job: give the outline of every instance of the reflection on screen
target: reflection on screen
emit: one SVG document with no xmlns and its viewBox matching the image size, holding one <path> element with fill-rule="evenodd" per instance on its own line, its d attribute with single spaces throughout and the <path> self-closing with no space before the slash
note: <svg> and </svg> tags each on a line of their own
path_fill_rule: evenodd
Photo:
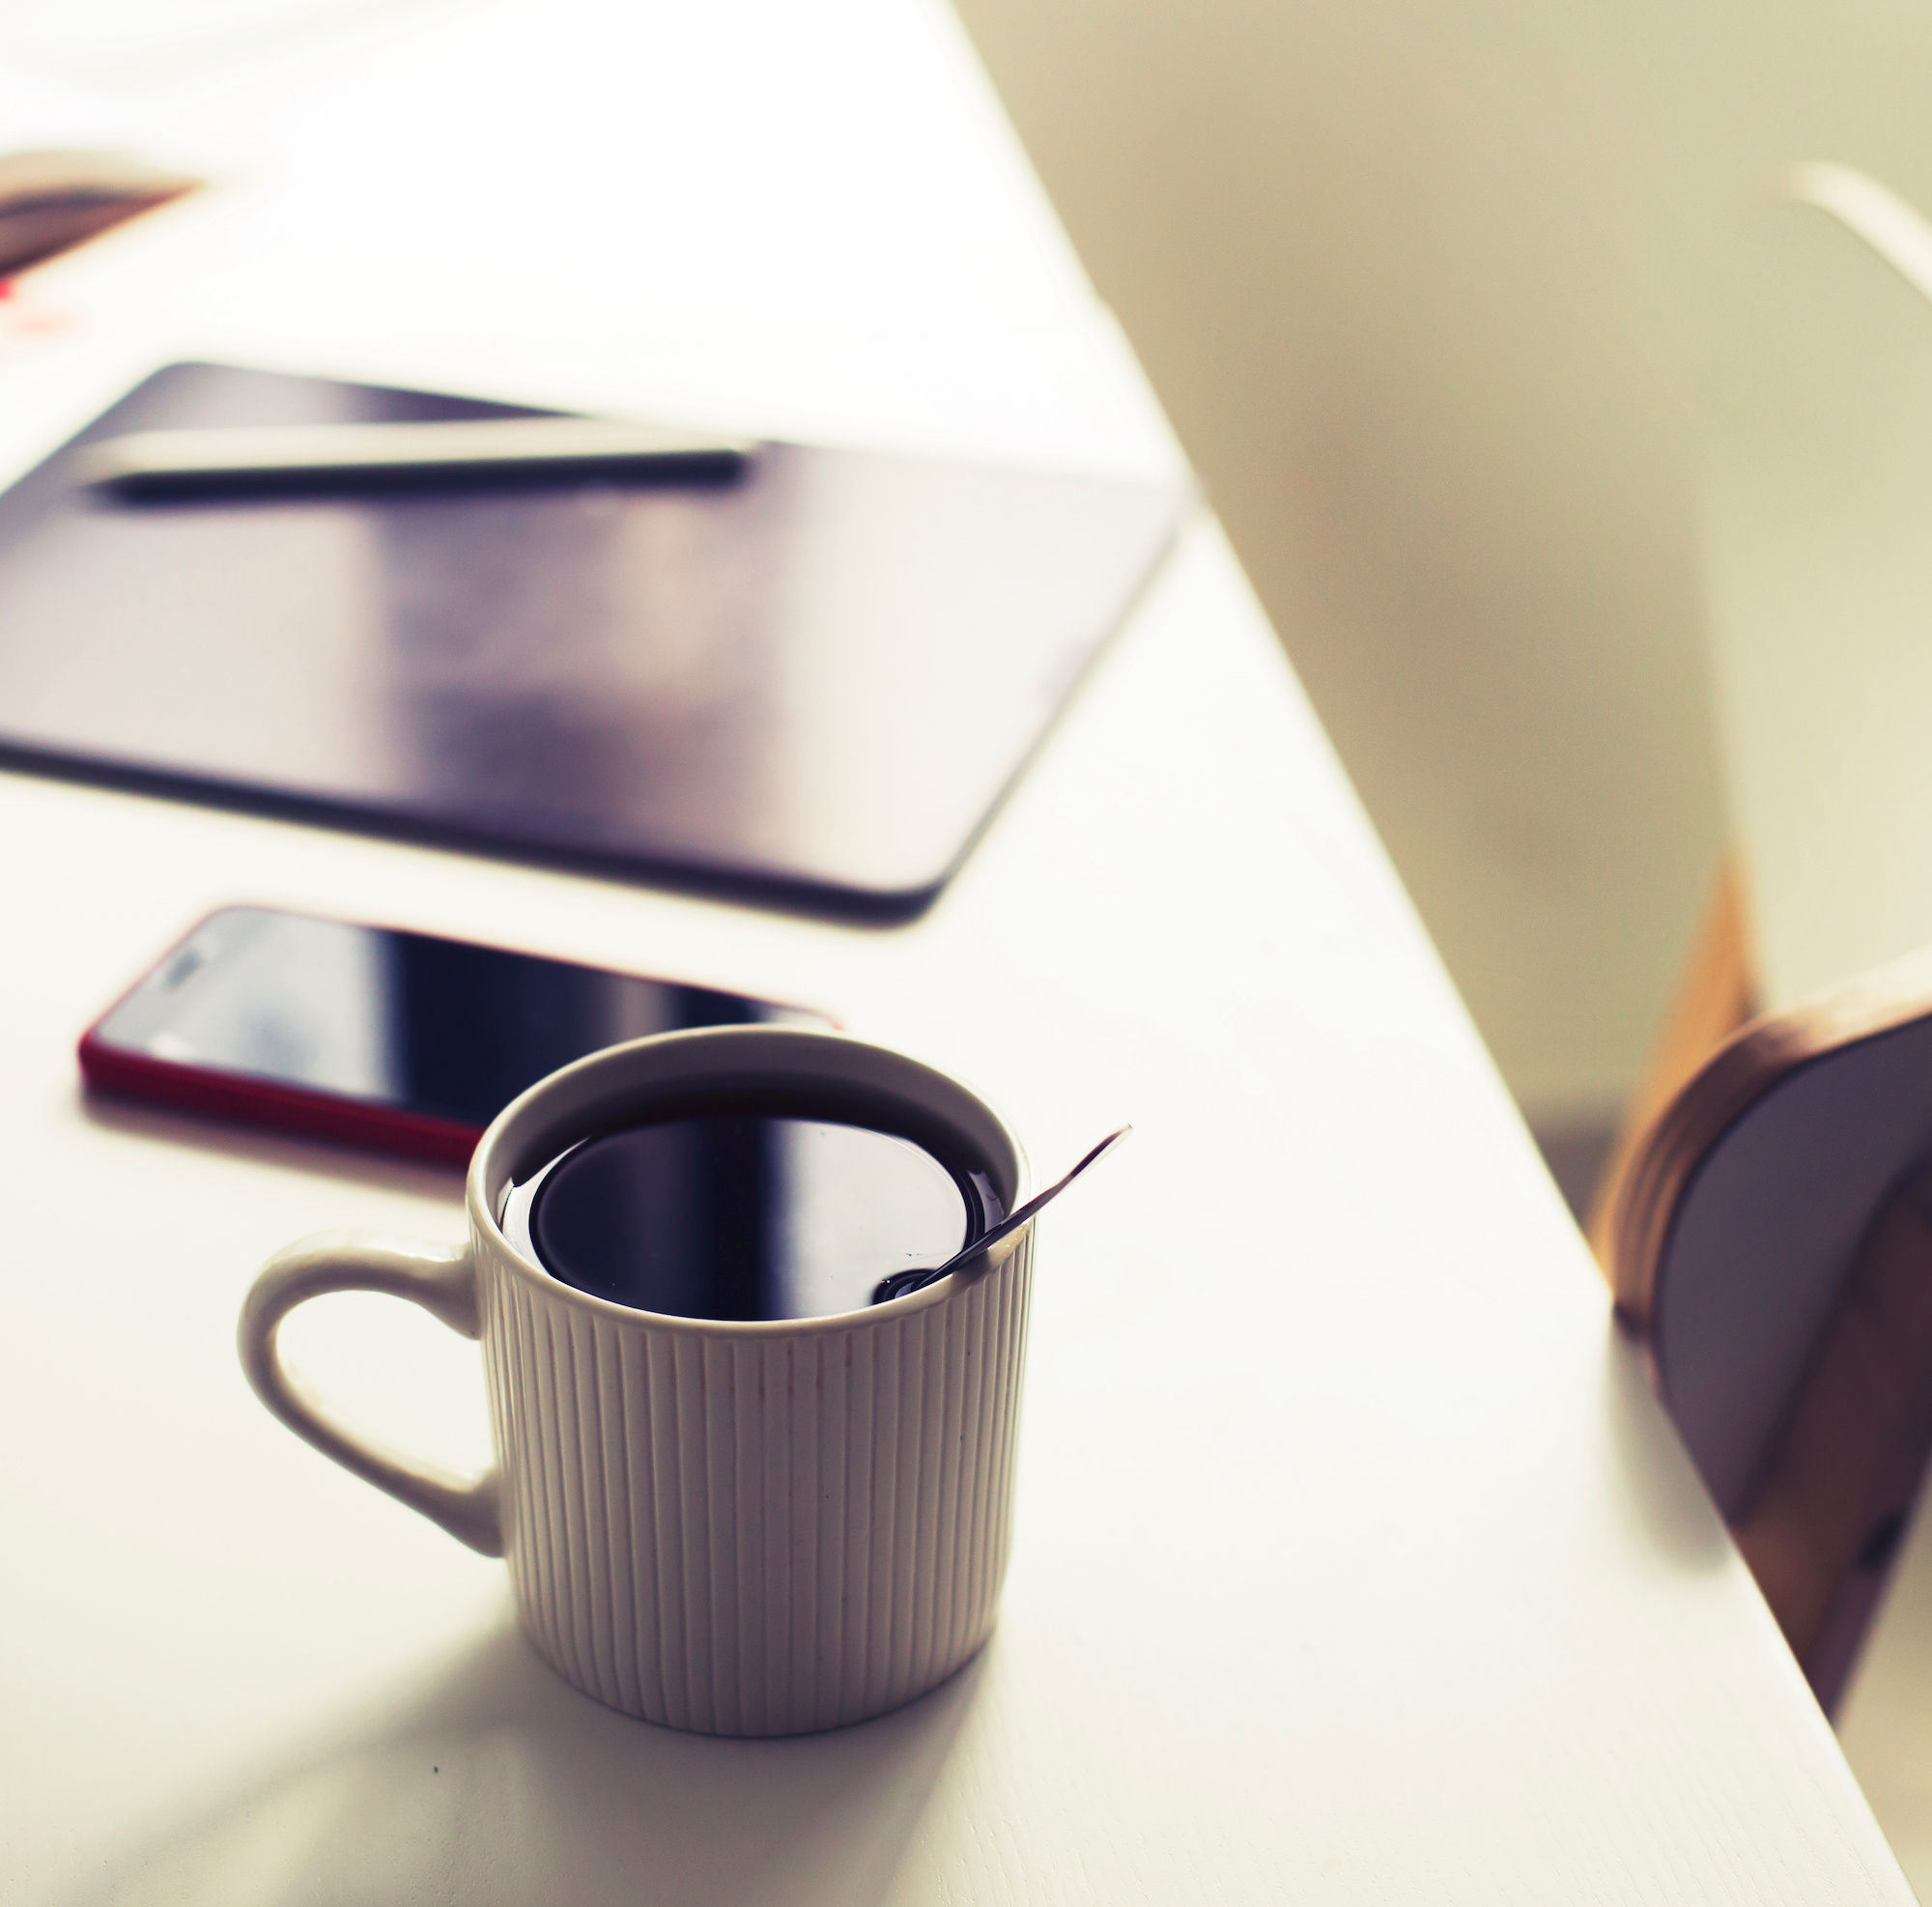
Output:
<svg viewBox="0 0 1932 1907">
<path fill-rule="evenodd" d="M 506 1236 L 555 1278 L 609 1301 L 662 1315 L 738 1320 L 774 1320 L 834 1315 L 867 1309 L 881 1279 L 916 1267 L 940 1267 L 981 1228 L 970 1215 L 982 1201 L 969 1174 L 905 1138 L 869 1126 L 776 1113 L 752 1105 L 644 1122 L 591 1137 L 545 1163 L 524 1183 L 507 1188 L 501 1219 Z"/>
<path fill-rule="evenodd" d="M 654 981 L 466 943 L 248 908 L 235 908 L 215 915 L 112 1012 L 99 1030 L 104 1040 L 171 1062 L 261 1077 L 483 1126 L 522 1090 L 575 1058 L 632 1038 L 699 1026 L 814 1019 L 810 1015 L 714 989 Z"/>
</svg>

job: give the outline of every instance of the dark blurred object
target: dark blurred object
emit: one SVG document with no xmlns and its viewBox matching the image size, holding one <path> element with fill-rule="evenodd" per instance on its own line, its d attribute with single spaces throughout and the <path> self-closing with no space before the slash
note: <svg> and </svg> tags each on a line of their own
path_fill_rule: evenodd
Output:
<svg viewBox="0 0 1932 1907">
<path fill-rule="evenodd" d="M 1616 1188 L 1607 1223 L 1608 1262 L 1621 1317 L 1647 1339 L 1662 1399 L 1801 1665 L 1828 1712 L 1843 1689 L 1932 1455 L 1932 953 L 1923 953 L 1801 1006 L 1754 1019 L 1710 1058 L 1646 1127 Z"/>
<path fill-rule="evenodd" d="M 901 918 L 930 903 L 1168 547 L 1185 498 L 1163 487 L 767 442 L 734 483 L 589 482 L 124 504 L 81 486 L 87 445 L 134 431 L 542 416 L 510 406 L 202 364 L 158 372 L 0 499 L 0 759 L 128 785 L 799 905 Z"/>
<path fill-rule="evenodd" d="M 11 277 L 137 214 L 182 196 L 200 182 L 117 151 L 43 150 L 0 154 L 0 281 Z"/>
</svg>

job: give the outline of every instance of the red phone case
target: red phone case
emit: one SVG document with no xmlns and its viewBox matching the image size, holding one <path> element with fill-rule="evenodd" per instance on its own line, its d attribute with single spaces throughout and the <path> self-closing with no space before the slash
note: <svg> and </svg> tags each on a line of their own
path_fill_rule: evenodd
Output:
<svg viewBox="0 0 1932 1907">
<path fill-rule="evenodd" d="M 102 1038 L 101 1028 L 145 982 L 152 967 L 133 982 L 83 1034 L 76 1052 L 82 1076 L 91 1089 L 137 1097 L 224 1119 L 260 1124 L 383 1153 L 461 1166 L 467 1163 L 485 1126 L 233 1070 L 171 1061 Z M 840 1022 L 814 1010 L 766 1002 L 781 1011 L 836 1028 Z M 215 916 L 209 915 L 175 946 L 182 945 Z"/>
<path fill-rule="evenodd" d="M 466 1164 L 484 1128 L 250 1075 L 166 1061 L 102 1040 L 98 1021 L 80 1039 L 77 1060 L 89 1087 L 177 1106 L 198 1113 L 254 1123 L 396 1154 L 459 1165 Z"/>
</svg>

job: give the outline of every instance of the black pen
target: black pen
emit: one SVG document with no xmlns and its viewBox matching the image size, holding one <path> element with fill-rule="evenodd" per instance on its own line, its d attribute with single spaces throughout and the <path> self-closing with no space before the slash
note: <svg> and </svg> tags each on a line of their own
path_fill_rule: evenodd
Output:
<svg viewBox="0 0 1932 1907">
<path fill-rule="evenodd" d="M 756 445 L 748 440 L 597 419 L 538 416 L 410 422 L 159 430 L 117 437 L 87 445 L 76 462 L 79 481 L 121 497 L 164 498 L 271 489 L 334 490 L 625 476 L 662 481 L 726 481 L 741 475 Z"/>
</svg>

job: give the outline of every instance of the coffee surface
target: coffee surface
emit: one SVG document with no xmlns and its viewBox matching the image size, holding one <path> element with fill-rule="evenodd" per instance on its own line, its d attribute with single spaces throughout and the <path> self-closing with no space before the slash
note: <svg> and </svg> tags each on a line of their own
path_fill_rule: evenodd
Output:
<svg viewBox="0 0 1932 1907">
<path fill-rule="evenodd" d="M 916 1267 L 940 1265 L 997 1217 L 997 1203 L 984 1180 L 895 1134 L 841 1122 L 736 1110 L 668 1119 L 620 1127 L 582 1141 L 511 1188 L 502 1215 L 506 1234 L 553 1276 L 586 1293 L 633 1308 L 666 1315 L 737 1321 L 797 1319 L 865 1309 L 883 1279 Z"/>
</svg>

